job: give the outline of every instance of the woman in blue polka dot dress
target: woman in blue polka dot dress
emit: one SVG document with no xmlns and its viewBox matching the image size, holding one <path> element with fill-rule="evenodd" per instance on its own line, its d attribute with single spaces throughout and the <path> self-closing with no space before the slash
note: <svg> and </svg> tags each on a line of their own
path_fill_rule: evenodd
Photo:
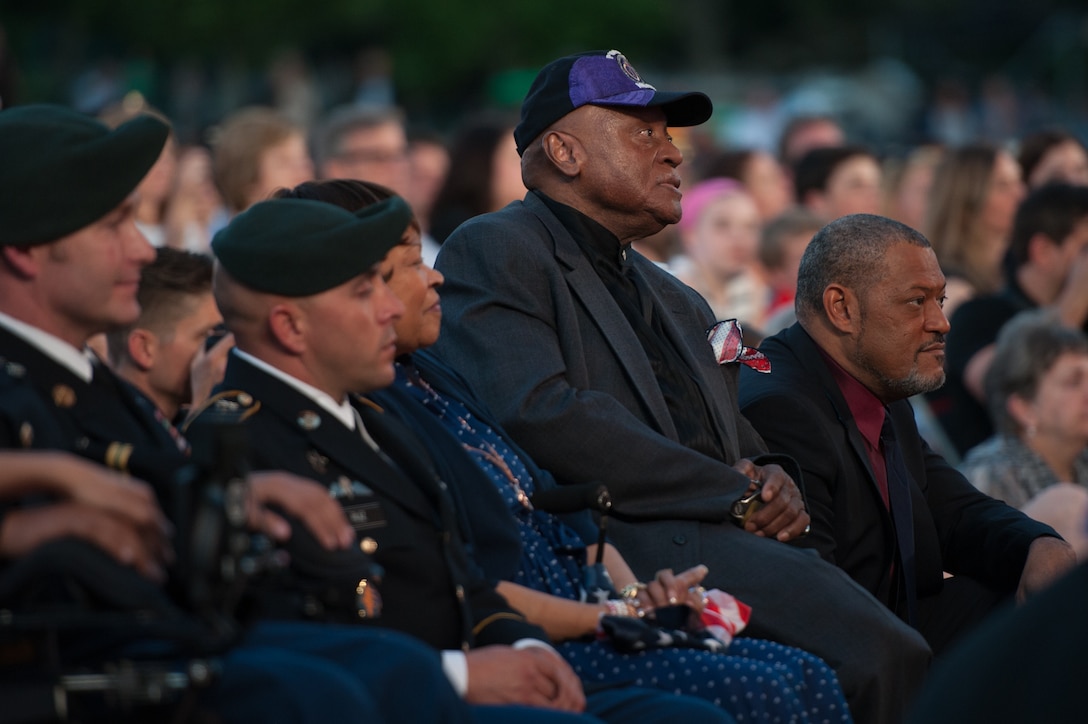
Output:
<svg viewBox="0 0 1088 724">
<path fill-rule="evenodd" d="M 651 687 L 710 700 L 734 716 L 738 722 L 851 722 L 851 716 L 834 671 L 819 658 L 798 649 L 767 641 L 737 638 L 724 654 L 688 648 L 658 648 L 623 654 L 595 636 L 601 613 L 633 612 L 638 605 L 662 604 L 683 596 L 706 574 L 702 566 L 675 575 L 665 570 L 644 587 L 634 587 L 635 577 L 616 549 L 607 544 L 603 559 L 616 586 L 632 585 L 640 598 L 602 603 L 585 601 L 586 540 L 593 540 L 596 531 L 587 513 L 580 520 L 578 532 L 552 515 L 533 508 L 529 498 L 539 489 L 556 485 L 549 474 L 535 466 L 494 421 L 461 377 L 423 349 L 437 341 L 441 320 L 437 290 L 442 276 L 422 263 L 419 226 L 413 222 L 400 245 L 391 250 L 382 264 L 382 276 L 407 308 L 396 324 L 398 361 L 396 380 L 392 388 L 369 395 L 374 401 L 412 427 L 428 443 L 440 473 L 456 497 L 470 549 L 488 577 L 501 581 L 498 590 L 531 620 L 545 629 L 589 689 L 628 685 Z M 354 211 L 384 198 L 391 192 L 371 183 L 338 181 L 316 186 L 316 197 Z M 500 491 L 504 507 L 491 489 Z"/>
<path fill-rule="evenodd" d="M 611 605 L 585 601 L 585 568 L 587 546 L 576 532 L 553 515 L 533 508 L 529 500 L 540 483 L 509 442 L 448 390 L 454 375 L 433 356 L 421 352 L 399 359 L 394 388 L 373 397 L 409 422 L 422 422 L 408 418 L 407 395 L 415 400 L 417 409 L 443 425 L 492 481 L 517 524 L 521 556 L 510 566 L 512 546 L 505 546 L 506 555 L 488 549 L 495 547 L 495 520 L 481 520 L 480 509 L 459 490 L 476 557 L 488 575 L 503 578 L 498 590 L 531 620 L 545 628 L 587 687 L 630 684 L 703 697 L 724 708 L 740 722 L 849 722 L 850 714 L 833 670 L 818 657 L 788 646 L 764 640 L 735 638 L 725 654 L 686 648 L 663 648 L 623 654 L 595 636 L 598 618 Z M 706 572 L 699 567 L 674 576 L 664 571 L 647 589 L 663 591 L 670 581 L 674 592 L 684 595 L 688 581 L 697 582 Z M 616 583 L 635 579 L 617 551 L 606 544 L 605 564 Z M 415 425 L 417 432 L 425 433 L 440 466 L 447 459 L 434 443 L 439 431 Z M 457 490 L 465 476 L 451 467 L 441 474 Z"/>
</svg>

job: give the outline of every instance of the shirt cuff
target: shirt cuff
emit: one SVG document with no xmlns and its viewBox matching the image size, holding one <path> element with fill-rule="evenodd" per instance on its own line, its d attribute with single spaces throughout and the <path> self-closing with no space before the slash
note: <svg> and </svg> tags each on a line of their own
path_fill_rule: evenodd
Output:
<svg viewBox="0 0 1088 724">
<path fill-rule="evenodd" d="M 516 641 L 512 644 L 512 648 L 519 650 L 534 647 L 544 648 L 559 656 L 557 650 L 547 642 L 539 639 L 529 638 L 524 638 Z"/>
<path fill-rule="evenodd" d="M 464 652 L 457 650 L 443 650 L 441 654 L 442 666 L 444 673 L 459 696 L 463 698 L 467 692 L 468 676 L 467 661 Z"/>
<path fill-rule="evenodd" d="M 465 653 L 459 650 L 443 650 L 441 654 L 442 666 L 444 673 L 459 696 L 463 698 L 467 692 L 468 684 L 468 668 Z M 524 638 L 516 641 L 510 646 L 514 649 L 519 650 L 534 647 L 544 648 L 559 656 L 558 652 L 548 643 L 538 639 Z"/>
</svg>

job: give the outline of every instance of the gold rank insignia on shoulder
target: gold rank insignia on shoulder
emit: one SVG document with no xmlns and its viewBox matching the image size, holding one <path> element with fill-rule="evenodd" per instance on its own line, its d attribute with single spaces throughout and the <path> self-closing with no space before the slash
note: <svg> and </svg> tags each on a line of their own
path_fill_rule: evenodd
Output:
<svg viewBox="0 0 1088 724">
<path fill-rule="evenodd" d="M 59 384 L 52 388 L 51 394 L 54 403 L 57 407 L 64 408 L 70 408 L 74 406 L 77 400 L 75 392 L 69 385 Z"/>
<path fill-rule="evenodd" d="M 305 410 L 299 413 L 296 422 L 301 428 L 308 431 L 312 431 L 321 426 L 321 418 L 319 414 L 311 410 Z"/>
<path fill-rule="evenodd" d="M 243 391 L 233 390 L 223 392 L 211 398 L 205 406 L 213 408 L 219 412 L 236 412 L 250 408 L 254 406 L 255 400 L 249 393 Z M 256 412 L 255 408 L 249 412 Z"/>
<path fill-rule="evenodd" d="M 128 466 L 133 450 L 133 445 L 119 442 L 113 442 L 108 446 L 103 459 L 103 463 L 110 468 L 122 472 L 128 472 Z"/>
<path fill-rule="evenodd" d="M 182 433 L 186 432 L 192 422 L 206 412 L 225 417 L 234 422 L 243 422 L 260 411 L 261 405 L 250 394 L 239 390 L 227 390 L 216 394 L 207 399 L 204 403 L 190 410 L 185 422 L 179 428 Z"/>
</svg>

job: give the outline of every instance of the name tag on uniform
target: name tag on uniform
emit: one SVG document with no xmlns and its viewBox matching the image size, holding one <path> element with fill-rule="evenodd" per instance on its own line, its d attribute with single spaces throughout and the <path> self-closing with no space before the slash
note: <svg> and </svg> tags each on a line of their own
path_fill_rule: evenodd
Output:
<svg viewBox="0 0 1088 724">
<path fill-rule="evenodd" d="M 374 502 L 345 505 L 344 510 L 348 520 L 355 530 L 359 531 L 383 527 L 388 523 L 380 503 Z"/>
</svg>

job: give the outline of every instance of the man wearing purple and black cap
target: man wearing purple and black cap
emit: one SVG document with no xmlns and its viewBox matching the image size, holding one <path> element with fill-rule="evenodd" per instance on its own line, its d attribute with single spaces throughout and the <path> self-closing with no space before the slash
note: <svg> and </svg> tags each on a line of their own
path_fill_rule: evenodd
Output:
<svg viewBox="0 0 1088 724">
<path fill-rule="evenodd" d="M 521 445 L 562 483 L 604 482 L 614 497 L 616 517 L 609 532 L 641 577 L 668 566 L 709 565 L 708 584 L 728 590 L 754 607 L 748 634 L 808 649 L 834 665 L 858 721 L 898 721 L 923 677 L 931 654 L 922 639 L 838 569 L 783 543 L 806 534 L 809 521 L 801 491 L 785 469 L 796 469 L 787 457 L 773 455 L 737 409 L 737 363 L 720 364 L 706 337 L 715 320 L 703 299 L 630 248 L 630 244 L 680 220 L 680 152 L 669 137 L 669 126 L 694 126 L 709 119 L 713 105 L 704 93 L 662 93 L 644 80 L 620 52 L 591 52 L 555 60 L 539 73 L 525 98 L 515 135 L 528 194 L 523 201 L 467 222 L 448 238 L 436 263 L 447 279 L 442 293 L 446 324 L 436 350 L 466 376 Z M 730 515 L 731 505 L 749 491 L 752 480 L 761 483 L 760 508 L 739 526 Z"/>
</svg>

